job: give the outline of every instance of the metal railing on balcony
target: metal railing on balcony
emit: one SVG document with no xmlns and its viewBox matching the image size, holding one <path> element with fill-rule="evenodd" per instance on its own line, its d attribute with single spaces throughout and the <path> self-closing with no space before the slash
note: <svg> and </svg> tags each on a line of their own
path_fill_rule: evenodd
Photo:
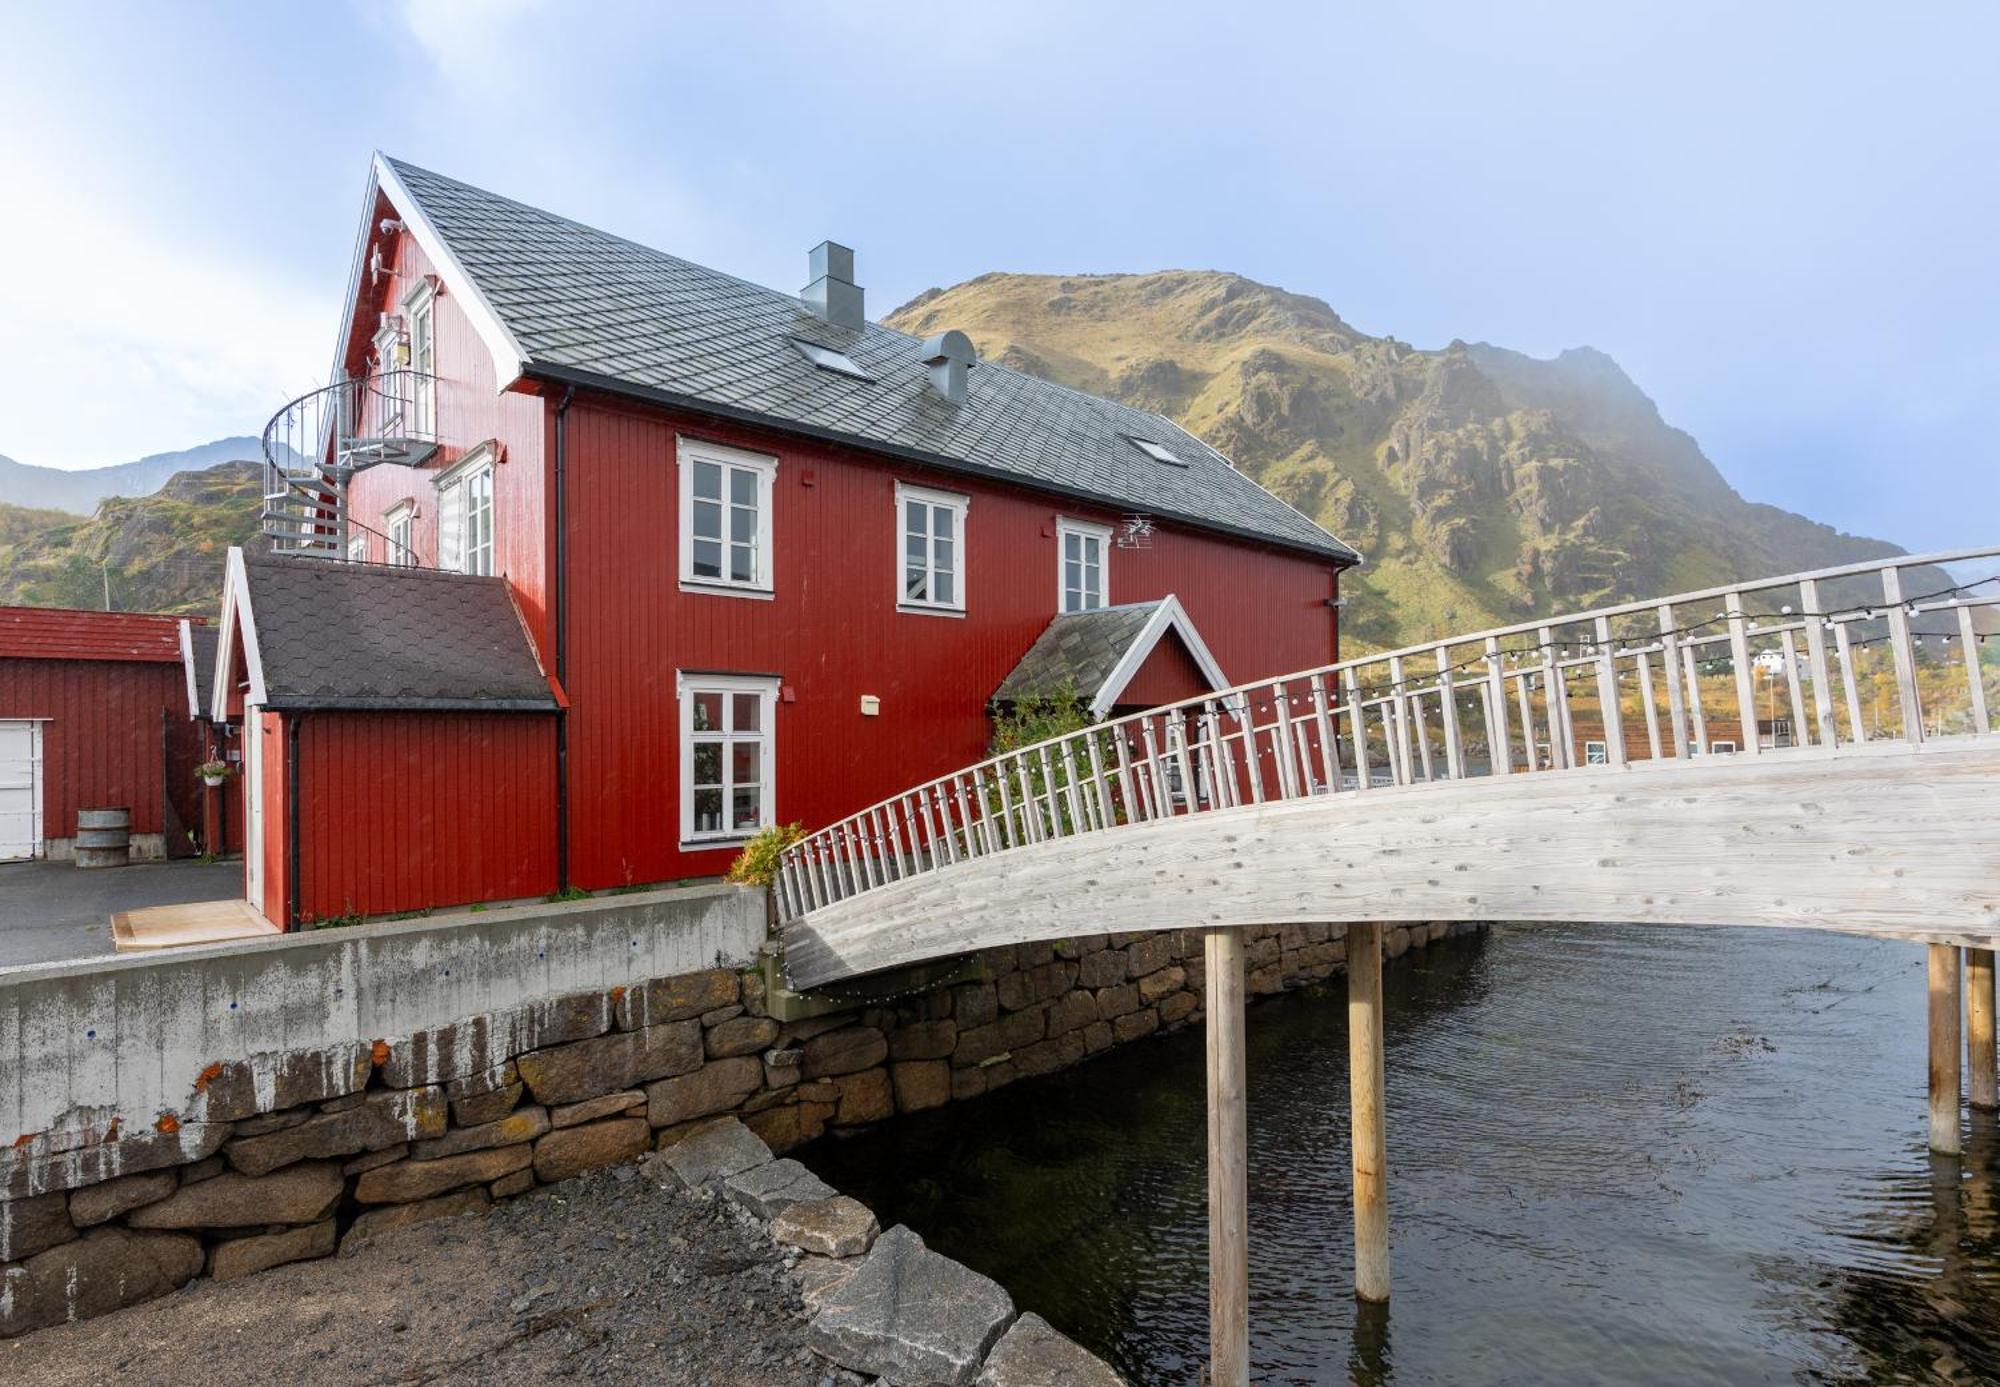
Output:
<svg viewBox="0 0 2000 1387">
<path fill-rule="evenodd" d="M 393 562 L 415 562 L 413 553 L 396 554 L 395 541 L 350 517 L 347 492 L 353 474 L 379 464 L 420 465 L 436 450 L 437 377 L 401 368 L 340 381 L 296 398 L 271 417 L 262 435 L 264 470 L 262 529 L 275 551 L 345 558 L 348 536 L 354 529 L 381 536 Z"/>
</svg>

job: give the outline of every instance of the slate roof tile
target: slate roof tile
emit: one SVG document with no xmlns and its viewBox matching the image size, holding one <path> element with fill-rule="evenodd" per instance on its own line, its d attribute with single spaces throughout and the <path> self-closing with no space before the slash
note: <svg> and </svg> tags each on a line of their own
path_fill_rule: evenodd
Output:
<svg viewBox="0 0 2000 1387">
<path fill-rule="evenodd" d="M 1084 703 L 1092 701 L 1120 661 L 1163 603 L 1149 602 L 1057 615 L 994 692 L 993 702 L 1016 702 L 1068 690 Z"/>
</svg>

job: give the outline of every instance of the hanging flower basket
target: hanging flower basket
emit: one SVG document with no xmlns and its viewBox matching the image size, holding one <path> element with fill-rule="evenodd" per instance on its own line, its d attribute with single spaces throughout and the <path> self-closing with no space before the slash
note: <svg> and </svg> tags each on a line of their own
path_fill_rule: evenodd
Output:
<svg viewBox="0 0 2000 1387">
<path fill-rule="evenodd" d="M 218 787 L 225 783 L 232 772 L 230 765 L 223 761 L 208 761 L 196 767 L 196 773 L 204 784 L 210 787 Z"/>
</svg>

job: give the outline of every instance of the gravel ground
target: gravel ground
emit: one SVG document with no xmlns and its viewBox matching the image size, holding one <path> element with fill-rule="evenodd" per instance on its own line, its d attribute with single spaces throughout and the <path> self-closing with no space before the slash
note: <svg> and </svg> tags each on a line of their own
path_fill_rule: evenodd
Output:
<svg viewBox="0 0 2000 1387">
<path fill-rule="evenodd" d="M 435 1221 L 389 1232 L 344 1255 L 222 1283 L 202 1280 L 174 1295 L 92 1321 L 46 1330 L 0 1346 L 0 1381 L 50 1387 L 202 1383 L 315 1384 L 534 1384 L 552 1382 L 687 1384 L 703 1387 L 816 1387 L 829 1380 L 827 1367 L 805 1348 L 802 1310 L 783 1258 L 758 1225 L 725 1204 L 654 1184 L 672 1178 L 662 1165 L 620 1165 L 505 1201 L 489 1213 Z"/>
</svg>

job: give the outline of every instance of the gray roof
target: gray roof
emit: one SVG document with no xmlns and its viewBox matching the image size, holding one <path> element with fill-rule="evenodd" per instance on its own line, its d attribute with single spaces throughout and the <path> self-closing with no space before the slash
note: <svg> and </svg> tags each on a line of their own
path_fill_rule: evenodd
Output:
<svg viewBox="0 0 2000 1387">
<path fill-rule="evenodd" d="M 1069 690 L 1083 703 L 1092 703 L 1117 665 L 1163 603 L 1149 602 L 1057 615 L 994 692 L 993 702 L 1016 702 Z"/>
<path fill-rule="evenodd" d="M 219 626 L 212 622 L 189 622 L 190 639 L 188 657 L 192 661 L 191 674 L 195 695 L 194 713 L 198 716 L 204 714 L 211 704 L 211 693 L 219 632 Z"/>
<path fill-rule="evenodd" d="M 971 373 L 967 401 L 951 406 L 929 388 L 919 339 L 873 323 L 856 330 L 835 327 L 810 312 L 796 295 L 764 288 L 391 159 L 391 167 L 517 344 L 531 374 L 614 389 L 847 441 L 951 469 L 1025 482 L 1048 490 L 1357 562 L 1358 554 L 1235 469 L 1222 455 L 1162 417 L 1072 390 L 1007 367 L 982 361 Z M 847 353 L 872 380 L 814 367 L 795 345 L 800 339 Z M 1162 444 L 1188 466 L 1156 462 L 1134 445 L 1134 439 Z"/>
<path fill-rule="evenodd" d="M 554 710 L 557 706 L 502 578 L 466 576 L 423 569 L 245 552 L 244 567 L 268 707 L 279 708 Z"/>
</svg>

